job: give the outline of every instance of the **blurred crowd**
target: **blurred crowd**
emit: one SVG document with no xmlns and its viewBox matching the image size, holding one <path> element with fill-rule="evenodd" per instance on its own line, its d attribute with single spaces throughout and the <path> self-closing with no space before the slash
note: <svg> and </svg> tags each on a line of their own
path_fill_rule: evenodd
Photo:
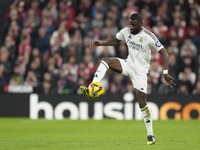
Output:
<svg viewBox="0 0 200 150">
<path fill-rule="evenodd" d="M 45 94 L 68 94 L 75 93 L 80 94 L 79 86 L 83 85 L 87 86 L 92 81 L 94 73 L 103 57 L 114 57 L 127 58 L 127 47 L 124 40 L 117 46 L 101 47 L 89 48 L 89 45 L 95 40 L 107 40 L 114 37 L 119 30 L 124 27 L 129 25 L 129 16 L 135 12 L 139 12 L 143 16 L 144 27 L 153 32 L 165 47 L 169 55 L 169 74 L 175 79 L 176 87 L 171 89 L 162 77 L 162 57 L 152 48 L 152 55 L 151 66 L 148 78 L 148 94 L 156 93 L 163 94 L 169 94 L 174 93 L 187 95 L 188 94 L 200 94 L 200 77 L 199 73 L 200 55 L 200 1 L 196 0 L 99 0 L 14 0 L 6 14 L 4 24 L 3 44 L 0 48 L 0 86 L 13 85 L 29 85 L 43 90 L 39 91 Z M 133 92 L 134 90 L 129 78 L 117 74 L 109 70 L 102 81 L 106 93 L 117 94 L 115 93 Z"/>
</svg>

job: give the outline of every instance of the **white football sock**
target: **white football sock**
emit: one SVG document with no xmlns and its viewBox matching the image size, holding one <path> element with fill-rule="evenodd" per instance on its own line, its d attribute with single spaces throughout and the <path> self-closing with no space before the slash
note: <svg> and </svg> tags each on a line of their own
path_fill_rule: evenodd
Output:
<svg viewBox="0 0 200 150">
<path fill-rule="evenodd" d="M 149 135 L 153 135 L 152 121 L 151 114 L 150 110 L 149 110 L 148 106 L 143 107 L 145 108 L 141 108 L 141 109 L 143 116 L 147 131 L 148 136 Z"/>
<path fill-rule="evenodd" d="M 108 64 L 104 61 L 102 60 L 94 75 L 94 77 L 92 82 L 96 82 L 100 83 L 101 79 L 102 80 L 106 73 L 109 68 Z"/>
</svg>

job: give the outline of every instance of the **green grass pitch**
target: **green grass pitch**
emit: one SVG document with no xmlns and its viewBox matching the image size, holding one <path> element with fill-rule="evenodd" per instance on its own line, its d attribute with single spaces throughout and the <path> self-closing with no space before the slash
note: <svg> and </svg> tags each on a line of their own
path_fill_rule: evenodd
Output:
<svg viewBox="0 0 200 150">
<path fill-rule="evenodd" d="M 156 145 L 147 145 L 146 132 L 145 126 L 143 121 L 135 121 L 137 120 L 125 121 L 127 120 L 120 121 L 112 119 L 96 120 L 67 120 L 69 119 L 61 120 L 47 120 L 43 119 L 35 120 L 31 120 L 27 118 L 0 118 L 0 150 L 146 150 L 144 149 L 151 150 L 151 149 L 158 150 L 191 150 L 200 150 L 200 121 L 196 120 L 184 121 L 183 120 L 177 121 L 173 120 L 161 121 L 153 121 L 154 132 L 156 139 Z"/>
</svg>

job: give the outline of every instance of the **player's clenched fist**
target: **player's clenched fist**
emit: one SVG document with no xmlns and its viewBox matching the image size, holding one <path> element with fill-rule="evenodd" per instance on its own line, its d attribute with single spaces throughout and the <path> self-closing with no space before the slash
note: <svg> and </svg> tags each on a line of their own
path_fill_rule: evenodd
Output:
<svg viewBox="0 0 200 150">
<path fill-rule="evenodd" d="M 90 47 L 95 47 L 100 46 L 100 42 L 98 41 L 94 41 L 91 45 L 90 43 Z"/>
</svg>

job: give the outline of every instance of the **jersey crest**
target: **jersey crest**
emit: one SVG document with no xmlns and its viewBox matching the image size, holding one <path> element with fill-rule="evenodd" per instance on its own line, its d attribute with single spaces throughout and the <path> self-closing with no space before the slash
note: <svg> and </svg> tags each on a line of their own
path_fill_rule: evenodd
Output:
<svg viewBox="0 0 200 150">
<path fill-rule="evenodd" d="M 138 40 L 142 43 L 143 42 L 143 38 L 142 37 Z"/>
</svg>

